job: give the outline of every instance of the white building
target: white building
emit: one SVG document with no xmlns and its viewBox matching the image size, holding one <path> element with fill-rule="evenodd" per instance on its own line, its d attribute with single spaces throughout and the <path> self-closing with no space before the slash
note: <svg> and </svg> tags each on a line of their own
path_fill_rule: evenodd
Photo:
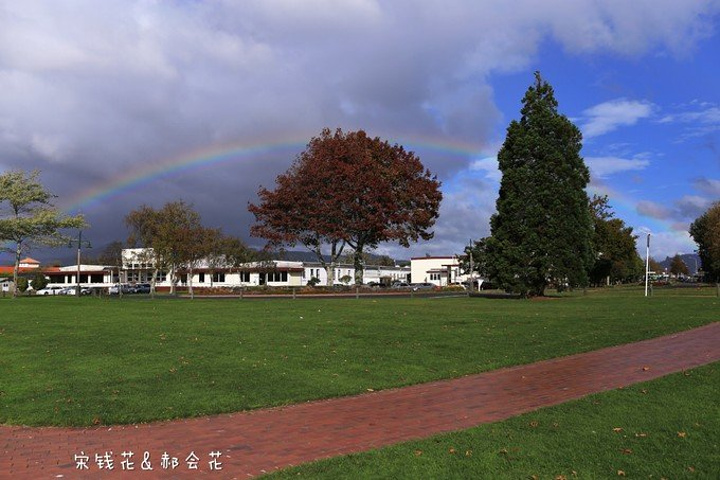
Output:
<svg viewBox="0 0 720 480">
<path fill-rule="evenodd" d="M 366 265 L 363 270 L 362 284 L 368 284 L 372 282 L 381 283 L 385 282 L 389 284 L 396 280 L 401 281 L 408 281 L 410 273 L 410 267 L 394 266 Z M 317 278 L 320 281 L 316 285 L 325 286 L 329 285 L 326 271 L 320 262 L 304 262 L 303 284 L 305 284 L 313 278 Z M 335 264 L 334 285 L 352 285 L 355 281 L 355 267 L 351 264 Z M 343 278 L 348 282 L 342 282 Z"/>
<path fill-rule="evenodd" d="M 460 262 L 458 256 L 428 256 L 411 258 L 411 279 L 413 283 L 431 283 L 437 286 L 446 286 L 455 283 L 463 282 L 466 278 L 466 275 L 460 273 Z"/>
<path fill-rule="evenodd" d="M 43 268 L 42 272 L 49 279 L 48 287 L 58 286 L 63 287 L 74 286 L 79 283 L 81 287 L 98 288 L 106 288 L 117 281 L 117 268 L 108 266 L 98 265 L 79 265 L 79 282 L 78 279 L 78 265 L 73 265 L 69 266 Z"/>
<path fill-rule="evenodd" d="M 221 264 L 212 264 L 207 261 L 201 261 L 191 269 L 184 269 L 176 272 L 176 286 L 187 286 L 191 279 L 193 288 L 211 287 L 266 286 L 301 286 L 307 284 L 303 280 L 304 270 L 302 262 L 274 261 L 253 262 L 234 267 Z M 122 254 L 123 263 L 121 276 L 123 283 L 150 283 L 155 269 L 155 261 L 152 249 L 135 248 L 137 249 L 123 249 Z M 170 287 L 172 279 L 169 271 L 160 270 L 156 279 L 156 287 Z"/>
</svg>

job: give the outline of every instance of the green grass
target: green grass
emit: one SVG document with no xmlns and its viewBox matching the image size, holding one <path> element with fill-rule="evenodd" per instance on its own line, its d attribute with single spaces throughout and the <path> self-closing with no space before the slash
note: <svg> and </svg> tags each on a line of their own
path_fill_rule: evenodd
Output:
<svg viewBox="0 0 720 480">
<path fill-rule="evenodd" d="M 677 296 L 642 298 L 635 291 L 625 295 L 615 292 L 540 301 L 500 300 L 473 298 L 240 300 L 234 299 L 212 300 L 57 298 L 0 299 L 0 424 L 77 425 L 129 423 L 196 416 L 299 402 L 448 378 L 635 341 L 695 327 L 717 320 L 718 297 Z"/>
<path fill-rule="evenodd" d="M 603 479 L 616 478 L 717 479 L 720 472 L 720 416 L 717 403 L 720 383 L 720 364 L 715 364 L 618 390 L 594 395 L 558 406 L 542 409 L 501 422 L 484 425 L 464 431 L 440 435 L 425 440 L 405 443 L 365 453 L 336 458 L 278 472 L 268 478 L 354 479 L 359 478 L 389 479 L 441 478 L 542 479 Z"/>
</svg>

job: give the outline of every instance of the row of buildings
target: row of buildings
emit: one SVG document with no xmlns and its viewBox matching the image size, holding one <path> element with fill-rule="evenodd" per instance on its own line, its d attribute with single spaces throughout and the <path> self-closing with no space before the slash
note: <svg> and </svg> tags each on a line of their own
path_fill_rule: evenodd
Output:
<svg viewBox="0 0 720 480">
<path fill-rule="evenodd" d="M 182 287 L 192 282 L 193 287 L 221 288 L 270 286 L 275 287 L 298 287 L 313 283 L 320 286 L 328 286 L 327 272 L 319 262 L 272 260 L 263 262 L 254 262 L 232 267 L 201 262 L 191 271 L 178 271 L 174 276 L 165 271 L 160 271 L 156 280 L 156 288 L 169 288 L 174 277 L 177 286 Z M 83 287 L 96 288 L 108 288 L 119 283 L 133 284 L 150 283 L 155 269 L 152 259 L 152 251 L 145 249 L 123 249 L 121 266 L 79 265 L 44 267 L 38 262 L 30 258 L 23 259 L 20 264 L 20 274 L 30 278 L 40 272 L 49 280 L 49 286 L 65 287 L 79 284 Z M 444 286 L 465 281 L 467 277 L 460 272 L 460 262 L 457 256 L 428 256 L 412 258 L 409 266 L 394 266 L 364 265 L 363 284 L 390 284 L 394 282 L 421 283 L 430 283 L 437 286 Z M 354 283 L 355 269 L 351 264 L 335 264 L 334 284 L 341 285 Z M 11 288 L 13 266 L 0 266 L 0 284 L 5 292 Z"/>
</svg>

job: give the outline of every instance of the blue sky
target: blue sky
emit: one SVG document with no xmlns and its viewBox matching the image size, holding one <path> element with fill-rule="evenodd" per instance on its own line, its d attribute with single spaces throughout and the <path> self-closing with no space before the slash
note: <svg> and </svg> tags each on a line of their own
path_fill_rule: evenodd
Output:
<svg viewBox="0 0 720 480">
<path fill-rule="evenodd" d="M 489 186 L 499 187 L 500 174 L 496 169 L 496 154 L 510 120 L 519 118 L 522 97 L 532 80 L 528 72 L 537 70 L 553 85 L 560 111 L 580 127 L 584 135 L 583 155 L 593 175 L 588 194 L 607 195 L 616 215 L 643 237 L 637 246 L 644 252 L 644 234 L 651 233 L 651 254 L 661 260 L 676 253 L 691 253 L 697 248 L 687 232 L 690 223 L 705 211 L 712 202 L 720 200 L 720 97 L 716 83 L 720 76 L 720 63 L 716 60 L 720 47 L 720 37 L 714 34 L 684 51 L 673 53 L 660 50 L 646 55 L 573 54 L 554 42 L 544 42 L 531 64 L 521 72 L 494 74 L 489 82 L 495 92 L 495 102 L 503 117 L 494 133 L 496 142 L 487 148 L 470 169 L 459 173 L 445 184 L 446 192 L 459 195 L 467 194 L 467 177 L 490 181 Z"/>
<path fill-rule="evenodd" d="M 652 254 L 658 258 L 695 250 L 687 225 L 720 196 L 718 65 L 720 0 L 555 1 L 453 0 L 267 0 L 229 1 L 75 0 L 0 0 L 0 169 L 40 169 L 42 181 L 58 196 L 56 204 L 70 213 L 84 213 L 92 227 L 83 234 L 97 245 L 128 237 L 122 219 L 133 208 L 182 199 L 194 205 L 207 224 L 245 238 L 252 246 L 262 246 L 262 240 L 248 237 L 252 218 L 246 207 L 261 185 L 271 187 L 276 176 L 286 170 L 309 139 L 325 128 L 361 129 L 411 148 L 443 182 L 444 199 L 433 240 L 405 249 L 391 243 L 378 249 L 397 258 L 459 253 L 470 240 L 488 235 L 499 182 L 496 157 L 509 122 L 518 117 L 522 98 L 537 69 L 554 86 L 560 111 L 574 121 L 585 135 L 583 154 L 593 173 L 589 193 L 607 194 L 617 215 L 638 232 L 652 232 Z M 235 152 L 220 163 L 211 152 Z"/>
</svg>

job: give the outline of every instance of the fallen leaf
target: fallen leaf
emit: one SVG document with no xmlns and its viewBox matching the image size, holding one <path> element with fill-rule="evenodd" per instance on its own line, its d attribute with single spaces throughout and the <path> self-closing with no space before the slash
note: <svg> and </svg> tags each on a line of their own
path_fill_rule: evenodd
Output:
<svg viewBox="0 0 720 480">
<path fill-rule="evenodd" d="M 450 447 L 449 452 L 451 454 L 455 454 L 456 452 L 454 448 L 452 447 Z"/>
<path fill-rule="evenodd" d="M 369 392 L 374 392 L 374 389 L 370 388 L 365 389 Z"/>
<path fill-rule="evenodd" d="M 616 433 L 619 433 L 623 431 L 623 428 L 619 427 L 615 427 L 614 429 L 613 427 L 613 431 Z"/>
<path fill-rule="evenodd" d="M 532 421 L 528 424 L 532 427 L 535 428 L 539 425 L 539 422 L 537 421 Z"/>
<path fill-rule="evenodd" d="M 621 449 L 621 452 L 624 454 L 631 454 L 633 453 L 632 449 L 626 448 L 625 449 Z"/>
<path fill-rule="evenodd" d="M 472 450 L 466 450 L 465 455 L 467 457 L 473 456 L 472 455 Z"/>
<path fill-rule="evenodd" d="M 638 437 L 647 437 L 647 434 L 645 433 L 636 433 L 635 436 Z"/>
<path fill-rule="evenodd" d="M 423 454 L 422 450 L 417 449 L 417 450 L 414 451 L 414 455 L 417 456 L 421 456 Z"/>
<path fill-rule="evenodd" d="M 646 366 L 642 367 L 642 370 L 645 371 L 649 371 L 650 369 L 650 367 L 649 366 Z"/>
<path fill-rule="evenodd" d="M 677 433 L 678 437 L 683 438 L 685 438 L 687 434 L 685 433 L 687 432 L 679 432 Z"/>
<path fill-rule="evenodd" d="M 567 480 L 567 477 L 563 475 L 557 475 L 555 478 L 555 480 Z"/>
<path fill-rule="evenodd" d="M 691 466 L 688 466 L 688 470 L 691 472 L 695 472 L 695 468 Z"/>
<path fill-rule="evenodd" d="M 642 389 L 640 392 L 643 394 L 647 394 L 648 392 L 648 390 L 646 389 Z"/>
<path fill-rule="evenodd" d="M 98 425 L 102 423 L 100 418 L 98 417 L 94 417 L 93 419 L 93 423 L 94 425 Z"/>
<path fill-rule="evenodd" d="M 626 476 L 625 472 L 622 470 L 618 470 L 617 473 L 618 476 L 624 476 L 622 477 Z"/>
</svg>

